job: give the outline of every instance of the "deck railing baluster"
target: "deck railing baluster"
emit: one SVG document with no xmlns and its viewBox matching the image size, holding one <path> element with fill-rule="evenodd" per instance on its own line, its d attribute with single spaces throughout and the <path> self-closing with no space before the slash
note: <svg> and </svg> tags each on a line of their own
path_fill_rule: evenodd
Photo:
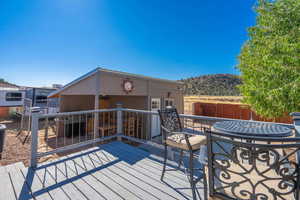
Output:
<svg viewBox="0 0 300 200">
<path fill-rule="evenodd" d="M 71 119 L 71 142 L 73 145 L 74 141 L 73 143 L 74 129 L 74 119 L 72 114 Z"/>
<path fill-rule="evenodd" d="M 79 136 L 79 142 L 81 142 L 81 137 L 80 139 L 81 135 L 81 115 L 78 115 L 79 120 L 78 118 L 79 122 L 79 133 L 78 138 Z"/>
</svg>

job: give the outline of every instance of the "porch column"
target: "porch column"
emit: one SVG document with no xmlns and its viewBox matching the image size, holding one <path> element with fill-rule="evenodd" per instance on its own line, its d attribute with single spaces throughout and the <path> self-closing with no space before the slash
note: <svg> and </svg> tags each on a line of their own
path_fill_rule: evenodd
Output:
<svg viewBox="0 0 300 200">
<path fill-rule="evenodd" d="M 99 129 L 98 131 L 99 123 L 99 113 L 95 112 L 94 115 L 94 138 L 95 140 L 98 136 L 99 138 Z M 96 94 L 95 97 L 95 104 L 94 109 L 97 110 L 99 109 L 99 94 Z"/>
<path fill-rule="evenodd" d="M 94 103 L 95 101 L 94 109 L 97 110 L 99 109 L 99 105 L 100 83 L 100 74 L 99 69 L 95 75 L 96 76 L 95 81 L 95 99 Z M 99 113 L 96 113 L 95 111 L 94 116 L 94 139 L 99 138 L 100 136 L 98 128 L 99 128 Z"/>
<path fill-rule="evenodd" d="M 123 129 L 123 119 L 122 112 L 124 112 L 120 109 L 122 109 L 122 104 L 119 103 L 116 105 L 119 110 L 117 112 L 117 134 L 124 134 Z M 120 141 L 122 140 L 122 137 L 121 136 L 117 136 L 117 140 Z"/>
</svg>

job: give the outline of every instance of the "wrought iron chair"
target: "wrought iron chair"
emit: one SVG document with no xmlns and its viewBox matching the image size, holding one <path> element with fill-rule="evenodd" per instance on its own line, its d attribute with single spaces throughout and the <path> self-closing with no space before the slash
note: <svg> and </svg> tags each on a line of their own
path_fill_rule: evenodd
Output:
<svg viewBox="0 0 300 200">
<path fill-rule="evenodd" d="M 261 199 L 268 200 L 287 199 L 291 200 L 294 199 L 299 200 L 300 172 L 299 162 L 300 150 L 300 138 L 286 138 L 254 137 L 210 131 L 206 131 L 207 138 L 208 158 L 209 188 L 209 196 L 216 197 L 223 199 L 248 200 L 257 200 Z"/>
<path fill-rule="evenodd" d="M 161 179 L 163 182 L 163 178 L 166 171 L 166 167 L 168 152 L 168 147 L 176 148 L 180 150 L 180 159 L 178 165 L 179 169 L 182 162 L 183 152 L 184 151 L 189 153 L 189 165 L 187 170 L 188 174 L 189 181 L 192 189 L 193 199 L 197 199 L 196 190 L 196 185 L 199 179 L 194 177 L 196 168 L 194 166 L 194 153 L 198 151 L 201 145 L 206 145 L 206 137 L 203 135 L 197 135 L 185 132 L 183 128 L 176 108 L 167 108 L 164 110 L 158 110 L 159 113 L 161 124 L 162 133 L 164 149 L 164 161 L 162 174 Z M 204 188 L 205 198 L 207 197 L 207 193 L 206 178 L 204 167 L 202 169 L 204 184 Z"/>
</svg>

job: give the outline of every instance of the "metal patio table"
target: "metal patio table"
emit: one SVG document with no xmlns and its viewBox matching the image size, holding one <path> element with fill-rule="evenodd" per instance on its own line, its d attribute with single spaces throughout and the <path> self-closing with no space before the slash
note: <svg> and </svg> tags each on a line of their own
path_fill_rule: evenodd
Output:
<svg viewBox="0 0 300 200">
<path fill-rule="evenodd" d="M 220 132 L 222 132 L 241 135 L 247 136 L 260 137 L 287 137 L 292 135 L 292 129 L 289 128 L 284 126 L 272 123 L 263 122 L 251 121 L 243 121 L 235 120 L 233 121 L 228 121 L 216 122 L 213 126 L 213 130 Z"/>
<path fill-rule="evenodd" d="M 239 135 L 244 136 L 249 136 L 255 140 L 255 138 L 262 137 L 278 138 L 279 137 L 288 137 L 292 135 L 292 129 L 289 128 L 284 126 L 272 123 L 265 122 L 251 121 L 233 120 L 235 121 L 227 121 L 217 122 L 213 125 L 212 130 L 213 130 L 220 133 L 226 133 Z M 252 139 L 247 139 L 246 142 L 251 143 L 252 143 Z M 249 164 L 251 164 L 253 160 L 249 159 Z"/>
</svg>

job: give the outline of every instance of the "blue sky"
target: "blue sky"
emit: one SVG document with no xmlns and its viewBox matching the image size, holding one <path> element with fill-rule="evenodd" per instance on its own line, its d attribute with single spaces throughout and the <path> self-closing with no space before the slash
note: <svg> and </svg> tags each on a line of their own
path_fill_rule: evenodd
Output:
<svg viewBox="0 0 300 200">
<path fill-rule="evenodd" d="M 175 80 L 188 77 L 206 74 L 225 73 L 239 73 L 234 67 L 241 47 L 247 38 L 247 28 L 255 24 L 255 14 L 253 10 L 254 0 L 214 0 L 192 0 L 188 1 L 176 0 L 156 0 L 147 1 L 139 0 L 52 0 L 0 0 L 0 77 L 17 84 L 32 86 L 48 86 L 54 83 L 65 84 L 99 66 L 122 71 Z"/>
</svg>

